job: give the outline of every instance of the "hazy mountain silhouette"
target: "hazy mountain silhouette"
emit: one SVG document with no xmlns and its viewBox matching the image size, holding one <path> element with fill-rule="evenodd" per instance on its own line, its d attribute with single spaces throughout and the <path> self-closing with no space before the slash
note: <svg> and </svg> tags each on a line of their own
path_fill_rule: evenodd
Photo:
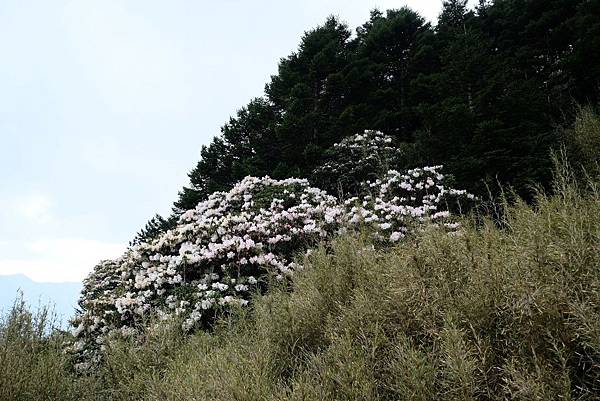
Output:
<svg viewBox="0 0 600 401">
<path fill-rule="evenodd" d="M 41 283 L 35 282 L 23 275 L 10 275 L 8 276 L 0 276 L 0 312 L 6 312 L 10 309 L 18 295 L 18 292 L 21 291 L 26 302 L 34 309 L 41 305 L 48 305 L 53 306 L 58 317 L 64 322 L 74 315 L 78 299 L 82 284 L 77 282 L 53 283 Z"/>
</svg>

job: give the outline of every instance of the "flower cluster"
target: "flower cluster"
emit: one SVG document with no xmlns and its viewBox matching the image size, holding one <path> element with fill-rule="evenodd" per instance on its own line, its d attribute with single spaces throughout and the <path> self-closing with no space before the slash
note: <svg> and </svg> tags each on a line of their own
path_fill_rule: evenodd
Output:
<svg viewBox="0 0 600 401">
<path fill-rule="evenodd" d="M 362 184 L 369 180 L 374 180 L 383 175 L 387 171 L 395 167 L 401 155 L 401 150 L 395 146 L 392 137 L 385 135 L 379 131 L 368 130 L 363 133 L 347 137 L 327 150 L 325 156 L 326 161 L 312 172 L 311 182 L 332 194 L 341 193 L 342 197 L 348 194 L 358 194 L 362 188 Z"/>
<path fill-rule="evenodd" d="M 446 177 L 441 173 L 442 166 L 434 166 L 412 169 L 404 173 L 393 170 L 388 171 L 382 178 L 374 181 L 368 181 L 364 184 L 370 189 L 369 193 L 347 199 L 344 203 L 349 224 L 370 227 L 377 241 L 387 243 L 393 243 L 404 237 L 410 230 L 426 222 L 438 226 L 442 226 L 450 232 L 454 233 L 460 226 L 451 210 L 460 209 L 475 200 L 474 196 L 466 191 L 448 188 L 444 185 Z"/>
<path fill-rule="evenodd" d="M 459 201 L 475 199 L 471 194 L 447 187 L 440 166 L 413 169 L 403 173 L 391 170 L 376 179 L 362 183 L 360 195 L 341 201 L 301 179 L 274 180 L 268 177 L 260 178 L 246 177 L 228 192 L 216 192 L 195 208 L 182 214 L 176 227 L 147 242 L 143 242 L 131 247 L 118 259 L 101 262 L 84 282 L 80 304 L 82 311 L 73 321 L 75 341 L 69 347 L 82 370 L 99 360 L 107 339 L 113 336 L 134 336 L 142 333 L 150 319 L 181 320 L 183 330 L 189 331 L 209 326 L 217 314 L 230 308 L 248 305 L 254 293 L 264 291 L 271 280 L 282 280 L 293 276 L 294 272 L 302 267 L 295 257 L 322 241 L 348 230 L 365 228 L 371 231 L 377 244 L 392 244 L 424 224 L 440 225 L 450 232 L 456 232 L 458 225 L 451 210 Z M 354 137 L 342 146 L 361 146 L 361 139 Z M 372 137 L 388 142 L 380 134 L 371 132 Z"/>
<path fill-rule="evenodd" d="M 107 337 L 114 335 L 131 336 L 141 329 L 150 315 L 163 319 L 182 318 L 184 331 L 208 325 L 219 310 L 235 305 L 247 305 L 253 292 L 261 290 L 270 279 L 280 280 L 291 275 L 299 267 L 294 261 L 295 254 L 336 233 L 340 228 L 343 210 L 335 198 L 318 189 L 310 187 L 306 180 L 290 179 L 279 181 L 267 177 L 261 178 L 247 177 L 228 192 L 217 192 L 193 209 L 182 214 L 176 228 L 168 231 L 150 242 L 133 246 L 121 257 L 115 260 L 101 262 L 84 282 L 80 305 L 83 311 L 73 321 L 76 342 L 69 347 L 84 364 L 97 359 Z"/>
</svg>

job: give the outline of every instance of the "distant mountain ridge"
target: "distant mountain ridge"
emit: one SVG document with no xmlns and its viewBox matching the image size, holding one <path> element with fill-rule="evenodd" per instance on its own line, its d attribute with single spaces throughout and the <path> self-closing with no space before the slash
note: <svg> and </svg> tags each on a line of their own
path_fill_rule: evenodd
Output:
<svg viewBox="0 0 600 401">
<path fill-rule="evenodd" d="M 63 325 L 75 314 L 75 310 L 79 296 L 82 287 L 82 283 L 76 282 L 52 283 L 39 283 L 34 281 L 23 275 L 14 275 L 0 276 L 0 313 L 5 313 L 10 309 L 18 295 L 19 291 L 21 291 L 26 302 L 34 309 L 41 305 L 50 305 L 55 311 Z"/>
</svg>

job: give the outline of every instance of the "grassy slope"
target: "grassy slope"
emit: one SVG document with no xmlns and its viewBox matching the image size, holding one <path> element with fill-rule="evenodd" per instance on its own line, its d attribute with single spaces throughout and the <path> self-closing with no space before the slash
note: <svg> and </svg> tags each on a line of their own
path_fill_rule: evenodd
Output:
<svg viewBox="0 0 600 401">
<path fill-rule="evenodd" d="M 372 251 L 360 238 L 342 238 L 329 249 L 316 251 L 308 260 L 309 267 L 297 277 L 294 291 L 275 289 L 255 301 L 255 308 L 223 321 L 213 334 L 201 333 L 187 339 L 166 328 L 149 336 L 141 348 L 125 343 L 113 343 L 104 367 L 95 376 L 77 379 L 65 373 L 59 350 L 60 338 L 40 339 L 29 329 L 37 327 L 14 317 L 0 326 L 0 400 L 76 399 L 153 400 L 393 400 L 600 399 L 600 196 L 597 191 L 584 196 L 566 185 L 559 196 L 540 198 L 536 208 L 523 205 L 510 207 L 502 229 L 486 220 L 476 228 L 469 222 L 462 237 L 450 237 L 432 229 L 388 251 Z"/>
</svg>

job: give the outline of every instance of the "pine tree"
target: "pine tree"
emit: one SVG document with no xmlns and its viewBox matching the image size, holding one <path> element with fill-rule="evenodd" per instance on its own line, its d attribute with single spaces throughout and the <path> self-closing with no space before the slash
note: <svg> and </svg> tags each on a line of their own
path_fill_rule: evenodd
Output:
<svg viewBox="0 0 600 401">
<path fill-rule="evenodd" d="M 166 219 L 161 216 L 161 215 L 157 214 L 147 222 L 144 228 L 137 233 L 133 239 L 129 243 L 130 247 L 131 246 L 137 245 L 143 242 L 146 242 L 157 236 L 162 232 L 175 227 L 176 223 L 176 219 L 173 217 Z"/>
<path fill-rule="evenodd" d="M 350 104 L 344 112 L 343 118 L 355 120 L 353 124 L 348 124 L 354 133 L 361 132 L 366 129 L 376 129 L 405 141 L 410 141 L 412 133 L 418 124 L 416 110 L 418 93 L 413 90 L 411 83 L 418 75 L 426 71 L 430 66 L 426 63 L 419 63 L 425 39 L 432 30 L 422 17 L 406 7 L 399 10 L 390 10 L 385 15 L 378 11 L 372 12 L 370 20 L 357 30 L 357 37 L 354 44 L 356 54 L 345 78 L 349 87 L 349 98 Z"/>
<path fill-rule="evenodd" d="M 330 17 L 324 25 L 305 33 L 297 52 L 282 60 L 279 65 L 278 75 L 273 76 L 266 88 L 268 99 L 282 116 L 281 121 L 276 130 L 277 139 L 281 146 L 281 159 L 276 168 L 278 174 L 284 174 L 286 169 L 288 174 L 306 177 L 320 160 L 323 150 L 327 148 L 347 134 L 339 127 L 339 117 L 344 105 L 344 86 L 341 80 L 340 72 L 348 65 L 350 56 L 349 41 L 351 34 L 346 25 L 341 23 L 335 17 Z"/>
</svg>

